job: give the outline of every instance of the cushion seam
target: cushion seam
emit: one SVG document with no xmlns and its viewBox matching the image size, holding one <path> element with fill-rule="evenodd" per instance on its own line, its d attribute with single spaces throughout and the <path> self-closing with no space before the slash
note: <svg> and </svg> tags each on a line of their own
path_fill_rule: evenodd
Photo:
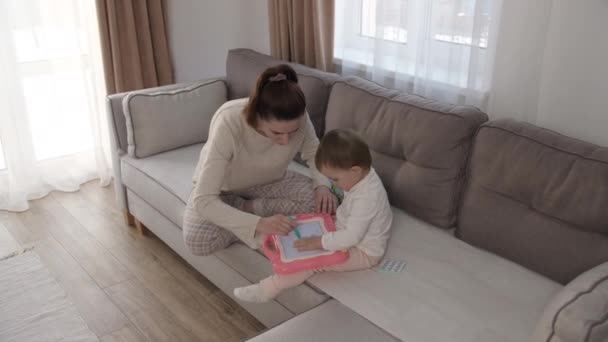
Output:
<svg viewBox="0 0 608 342">
<path fill-rule="evenodd" d="M 603 164 L 608 165 L 608 162 L 599 159 L 595 159 L 590 157 L 584 156 L 578 153 L 570 152 L 548 144 L 528 136 L 520 134 L 504 128 L 495 126 L 488 125 L 484 125 L 480 127 L 480 131 L 485 128 L 490 129 L 494 129 L 502 131 L 525 139 L 536 143 L 547 148 L 560 152 L 574 156 L 578 157 L 585 160 L 597 162 Z M 564 137 L 568 138 L 570 137 L 562 136 Z"/>
<path fill-rule="evenodd" d="M 554 130 L 539 126 L 534 125 L 530 123 L 522 121 L 517 121 L 513 119 L 495 119 L 483 126 L 486 126 L 492 128 L 496 128 L 505 130 L 510 131 L 509 129 L 503 128 L 496 125 L 496 123 L 500 123 L 502 121 L 510 121 L 515 122 L 519 124 L 534 128 L 540 128 L 544 131 L 550 132 L 552 133 L 568 139 L 587 144 L 590 144 L 598 147 L 602 147 L 600 146 L 580 139 L 574 138 L 570 136 L 565 135 Z"/>
<path fill-rule="evenodd" d="M 555 333 L 555 328 L 556 322 L 558 317 L 566 307 L 570 305 L 584 295 L 590 293 L 601 283 L 608 280 L 608 276 L 604 276 L 590 286 L 590 288 L 584 291 L 578 292 L 572 299 L 568 301 L 558 310 L 556 314 L 553 318 L 551 326 L 551 332 L 549 336 L 545 342 L 549 342 L 553 337 Z"/>
<path fill-rule="evenodd" d="M 575 223 L 570 222 L 551 215 L 543 212 L 532 206 L 499 191 L 490 188 L 484 185 L 480 184 L 475 184 L 473 181 L 469 186 L 475 186 L 509 200 L 527 208 L 527 209 L 532 211 L 538 214 L 556 221 L 572 226 L 577 227 L 577 230 L 587 233 L 592 234 L 603 235 L 606 233 L 594 231 L 591 231 Z"/>
<path fill-rule="evenodd" d="M 602 324 L 608 321 L 608 313 L 607 311 L 604 315 L 604 317 L 599 320 L 591 325 L 588 331 L 588 333 L 586 337 L 584 342 L 589 342 L 589 339 L 591 335 L 593 329 Z"/>
<path fill-rule="evenodd" d="M 388 98 L 384 96 L 374 94 L 369 91 L 355 86 L 343 80 L 340 80 L 335 82 L 334 86 L 339 83 L 343 84 L 352 88 L 359 90 L 377 98 L 385 99 L 389 103 L 405 104 L 408 105 L 431 112 L 436 113 L 442 115 L 448 115 L 453 116 L 466 121 L 466 118 L 462 115 L 454 113 L 450 113 L 429 109 L 412 104 L 395 100 L 392 98 Z M 400 92 L 395 96 L 406 95 L 418 96 L 418 95 L 406 93 L 402 93 L 397 90 L 383 87 L 383 88 L 392 91 Z M 481 114 L 485 119 L 482 123 L 487 121 L 487 114 L 480 111 L 476 111 L 475 114 Z M 366 81 L 368 80 L 362 79 Z M 332 91 L 333 94 L 333 88 Z"/>
<path fill-rule="evenodd" d="M 460 232 L 460 220 L 464 206 L 464 199 L 469 189 L 472 184 L 472 180 L 470 176 L 471 171 L 472 167 L 471 166 L 472 162 L 471 161 L 475 152 L 476 144 L 475 146 L 475 141 L 480 130 L 482 126 L 478 126 L 476 130 L 472 137 L 469 147 L 467 157 L 466 155 L 463 171 L 462 187 L 461 187 L 458 199 L 457 198 L 458 204 L 456 209 L 455 207 L 455 212 L 456 218 L 455 225 L 456 227 L 454 236 L 461 239 Z"/>
<path fill-rule="evenodd" d="M 129 94 L 130 95 L 127 100 L 128 103 L 135 97 L 141 96 L 152 97 L 160 96 L 165 95 L 175 95 L 186 92 L 190 92 L 198 89 L 204 86 L 213 84 L 219 82 L 226 82 L 222 79 L 215 79 L 213 80 L 209 80 L 205 82 L 192 87 L 194 85 L 186 86 L 185 88 L 162 91 L 151 93 L 142 93 L 135 91 Z"/>
<path fill-rule="evenodd" d="M 258 62 L 256 59 L 249 55 L 241 53 L 244 51 L 251 51 L 256 52 L 252 50 L 233 50 L 235 54 L 236 53 L 252 61 L 257 62 L 267 67 L 275 65 L 282 63 L 293 64 L 306 67 L 306 66 L 300 64 L 287 61 L 279 60 L 275 59 L 272 63 L 261 62 Z M 314 78 L 320 81 L 326 85 L 332 85 L 338 82 L 329 83 L 320 77 L 315 75 L 308 75 L 302 74 L 301 76 L 307 77 Z M 334 75 L 339 78 L 341 76 L 340 75 L 333 73 L 328 72 L 328 74 Z M 296 69 L 296 73 L 300 75 L 297 70 Z M 319 70 L 319 72 L 324 72 L 320 70 Z M 318 70 L 316 69 L 312 68 L 314 69 L 312 70 Z M 275 57 L 270 57 L 273 58 Z"/>
<path fill-rule="evenodd" d="M 122 161 L 143 174 L 151 180 L 158 184 L 164 189 L 172 195 L 176 197 L 176 198 L 185 205 L 188 204 L 182 200 L 180 196 L 175 193 L 174 191 L 164 184 L 158 180 L 157 180 L 149 174 L 140 168 L 129 162 L 128 159 L 123 159 Z"/>
<path fill-rule="evenodd" d="M 106 96 L 107 101 L 107 105 L 111 112 L 111 116 L 112 124 L 114 128 L 114 130 L 113 134 L 115 138 L 118 151 L 119 150 L 123 150 L 121 144 L 120 137 L 118 129 L 118 127 L 114 113 L 114 108 L 111 101 L 110 96 Z M 125 122 L 125 130 L 128 136 L 127 126 L 126 128 L 126 123 Z M 127 145 L 126 152 L 128 152 L 128 138 L 127 141 Z M 124 112 L 123 114 L 122 112 L 123 116 L 124 118 Z"/>
<path fill-rule="evenodd" d="M 183 231 L 183 227 L 172 221 L 171 219 L 154 207 L 154 205 L 149 202 L 144 198 L 138 192 L 131 188 L 127 186 L 127 189 L 133 193 L 140 199 L 168 221 L 176 225 L 176 227 L 177 225 L 179 230 Z M 128 197 L 128 192 L 127 195 Z"/>
<path fill-rule="evenodd" d="M 223 79 L 215 79 L 217 80 L 212 80 L 202 83 L 195 87 L 190 89 L 185 88 L 172 90 L 173 91 L 167 91 L 149 94 L 140 93 L 134 92 L 127 94 L 123 101 L 123 102 L 127 101 L 123 105 L 123 114 L 128 120 L 130 125 L 127 128 L 127 145 L 129 145 L 128 139 L 129 135 L 129 131 L 133 132 L 132 136 L 133 146 L 133 157 L 138 158 L 136 151 L 137 144 L 135 138 L 133 121 L 132 116 L 130 112 L 130 103 L 133 98 L 139 96 L 155 97 L 162 95 L 174 95 L 179 94 L 184 92 L 188 92 L 196 90 L 201 87 L 212 84 L 217 82 L 221 82 L 226 83 Z M 128 111 L 125 111 L 125 106 Z"/>
</svg>

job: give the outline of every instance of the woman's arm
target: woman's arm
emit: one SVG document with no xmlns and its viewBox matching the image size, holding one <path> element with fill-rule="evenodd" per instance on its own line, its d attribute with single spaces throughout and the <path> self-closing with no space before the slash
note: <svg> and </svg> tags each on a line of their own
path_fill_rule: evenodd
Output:
<svg viewBox="0 0 608 342">
<path fill-rule="evenodd" d="M 232 159 L 234 146 L 233 137 L 228 127 L 222 122 L 217 122 L 213 128 L 206 146 L 206 155 L 199 163 L 200 170 L 191 198 L 194 209 L 199 215 L 219 226 L 231 231 L 241 240 L 253 248 L 257 248 L 258 244 L 255 238 L 255 230 L 260 217 L 239 210 L 223 202 L 219 197 L 224 182 L 224 178 Z"/>
<path fill-rule="evenodd" d="M 337 198 L 332 194 L 330 189 L 331 185 L 329 179 L 319 172 L 316 167 L 315 162 L 315 156 L 319 143 L 313 126 L 308 114 L 305 114 L 306 120 L 303 128 L 304 130 L 304 138 L 301 149 L 302 159 L 306 161 L 311 170 L 313 181 L 313 186 L 315 190 L 315 208 L 317 212 L 334 213 L 337 206 Z"/>
<path fill-rule="evenodd" d="M 314 186 L 316 188 L 321 185 L 325 186 L 329 189 L 331 185 L 329 179 L 320 173 L 317 169 L 315 163 L 315 157 L 319 142 L 313 125 L 308 114 L 305 114 L 306 119 L 304 124 L 302 128 L 304 129 L 304 139 L 300 150 L 302 158 L 307 164 L 311 170 Z"/>
</svg>

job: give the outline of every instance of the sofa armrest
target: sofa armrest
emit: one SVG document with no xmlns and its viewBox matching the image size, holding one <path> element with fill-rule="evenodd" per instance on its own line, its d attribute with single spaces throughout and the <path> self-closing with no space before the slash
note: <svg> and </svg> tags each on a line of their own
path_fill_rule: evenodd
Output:
<svg viewBox="0 0 608 342">
<path fill-rule="evenodd" d="M 223 78 L 214 78 L 191 83 L 184 83 L 152 88 L 145 89 L 132 92 L 127 92 L 109 95 L 106 99 L 107 117 L 109 129 L 113 169 L 115 179 L 114 183 L 116 190 L 117 201 L 120 209 L 127 209 L 126 192 L 121 182 L 120 161 L 121 156 L 127 153 L 129 149 L 129 135 L 127 127 L 127 118 L 123 110 L 123 102 L 127 96 L 137 94 L 150 95 L 168 92 L 174 92 L 188 88 L 192 88 L 202 84 L 212 83 L 221 85 L 217 88 L 223 89 L 223 96 L 221 91 L 212 99 L 211 103 L 224 103 L 226 100 L 226 84 Z M 203 136 L 199 139 L 206 139 L 205 132 L 201 132 Z M 210 117 L 214 112 L 203 114 Z"/>
<path fill-rule="evenodd" d="M 582 341 L 589 342 L 599 342 L 608 341 L 608 261 L 582 274 L 566 285 L 548 304 L 537 326 L 532 342 L 578 342 Z"/>
</svg>

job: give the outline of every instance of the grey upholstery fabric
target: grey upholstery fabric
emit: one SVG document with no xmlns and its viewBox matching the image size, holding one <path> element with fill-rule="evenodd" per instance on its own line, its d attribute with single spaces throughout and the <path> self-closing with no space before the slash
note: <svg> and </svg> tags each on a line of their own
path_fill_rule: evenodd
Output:
<svg viewBox="0 0 608 342">
<path fill-rule="evenodd" d="M 166 91 L 148 92 L 132 92 L 123 99 L 123 109 L 126 119 L 128 150 L 130 156 L 141 158 L 180 147 L 207 141 L 209 126 L 214 113 L 227 99 L 227 90 L 223 80 L 210 80 L 183 88 Z"/>
<path fill-rule="evenodd" d="M 458 236 L 465 241 L 493 252 L 542 274 L 563 284 L 567 283 L 583 272 L 608 260 L 608 149 L 566 137 L 545 129 L 511 120 L 499 120 L 486 123 L 477 133 L 468 169 L 468 183 L 463 197 L 458 226 Z"/>
<path fill-rule="evenodd" d="M 311 120 L 316 129 L 317 135 L 321 136 L 324 132 L 325 118 L 327 103 L 332 84 L 340 78 L 337 74 L 324 72 L 298 64 L 285 62 L 257 52 L 247 49 L 235 49 L 229 51 L 227 60 L 226 71 L 227 79 L 229 90 L 229 99 L 248 97 L 253 89 L 258 75 L 268 67 L 279 64 L 286 63 L 293 67 L 298 75 L 300 85 L 306 97 L 307 107 Z"/>
<path fill-rule="evenodd" d="M 112 94 L 107 97 L 107 105 L 110 116 L 108 116 L 110 128 L 114 133 L 116 140 L 118 149 L 126 153 L 128 149 L 128 143 L 126 121 L 125 115 L 123 111 L 123 99 L 131 92 L 126 92 L 122 93 Z M 209 81 L 221 80 L 218 78 L 212 78 L 214 79 L 202 80 L 197 82 L 176 84 L 140 90 L 137 92 L 149 94 L 166 91 L 171 91 L 184 88 Z"/>
<path fill-rule="evenodd" d="M 608 263 L 604 263 L 584 273 L 571 282 L 555 296 L 547 307 L 541 319 L 538 324 L 536 333 L 532 342 L 603 342 L 608 341 Z"/>
<path fill-rule="evenodd" d="M 383 331 L 335 300 L 331 300 L 270 330 L 252 338 L 247 340 L 251 342 L 282 342 L 286 341 L 295 342 L 323 341 L 342 342 L 364 341 L 385 342 L 399 341 Z"/>
<path fill-rule="evenodd" d="M 310 279 L 310 283 L 390 334 L 404 341 L 471 342 L 521 342 L 529 340 L 533 334 L 538 319 L 553 296 L 561 290 L 562 286 L 528 269 L 454 238 L 450 233 L 415 218 L 398 209 L 393 209 L 394 217 L 391 237 L 385 259 L 406 261 L 404 272 L 389 274 L 372 270 L 350 272 L 318 274 Z"/>
<path fill-rule="evenodd" d="M 402 95 L 398 92 L 384 88 L 374 83 L 355 77 L 350 77 L 335 83 L 330 98 L 326 118 L 327 130 L 338 128 L 347 128 L 358 132 L 368 143 L 372 152 L 373 164 L 384 183 L 392 204 L 411 214 L 441 227 L 452 227 L 456 220 L 456 210 L 464 176 L 465 165 L 474 133 L 481 124 L 487 120 L 487 116 L 475 108 L 443 104 L 411 95 Z"/>
<path fill-rule="evenodd" d="M 126 186 L 149 203 L 177 226 L 181 228 L 183 212 L 193 186 L 192 177 L 201 150 L 204 144 L 196 144 L 140 159 L 124 155 L 121 163 L 123 182 Z"/>
</svg>

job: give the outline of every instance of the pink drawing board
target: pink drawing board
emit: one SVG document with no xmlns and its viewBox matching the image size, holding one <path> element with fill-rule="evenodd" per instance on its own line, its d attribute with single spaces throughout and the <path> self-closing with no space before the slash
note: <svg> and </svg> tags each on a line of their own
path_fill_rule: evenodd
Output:
<svg viewBox="0 0 608 342">
<path fill-rule="evenodd" d="M 287 274 L 309 269 L 338 264 L 348 260 L 348 255 L 347 251 L 328 251 L 324 250 L 304 251 L 301 252 L 293 247 L 293 242 L 299 239 L 293 231 L 284 236 L 274 235 L 267 235 L 264 241 L 263 248 L 264 253 L 270 260 L 273 266 L 274 271 L 279 274 Z M 302 238 L 306 237 L 323 235 L 324 233 L 336 231 L 332 218 L 327 214 L 299 214 L 294 216 L 298 226 L 295 228 L 299 231 Z"/>
</svg>

